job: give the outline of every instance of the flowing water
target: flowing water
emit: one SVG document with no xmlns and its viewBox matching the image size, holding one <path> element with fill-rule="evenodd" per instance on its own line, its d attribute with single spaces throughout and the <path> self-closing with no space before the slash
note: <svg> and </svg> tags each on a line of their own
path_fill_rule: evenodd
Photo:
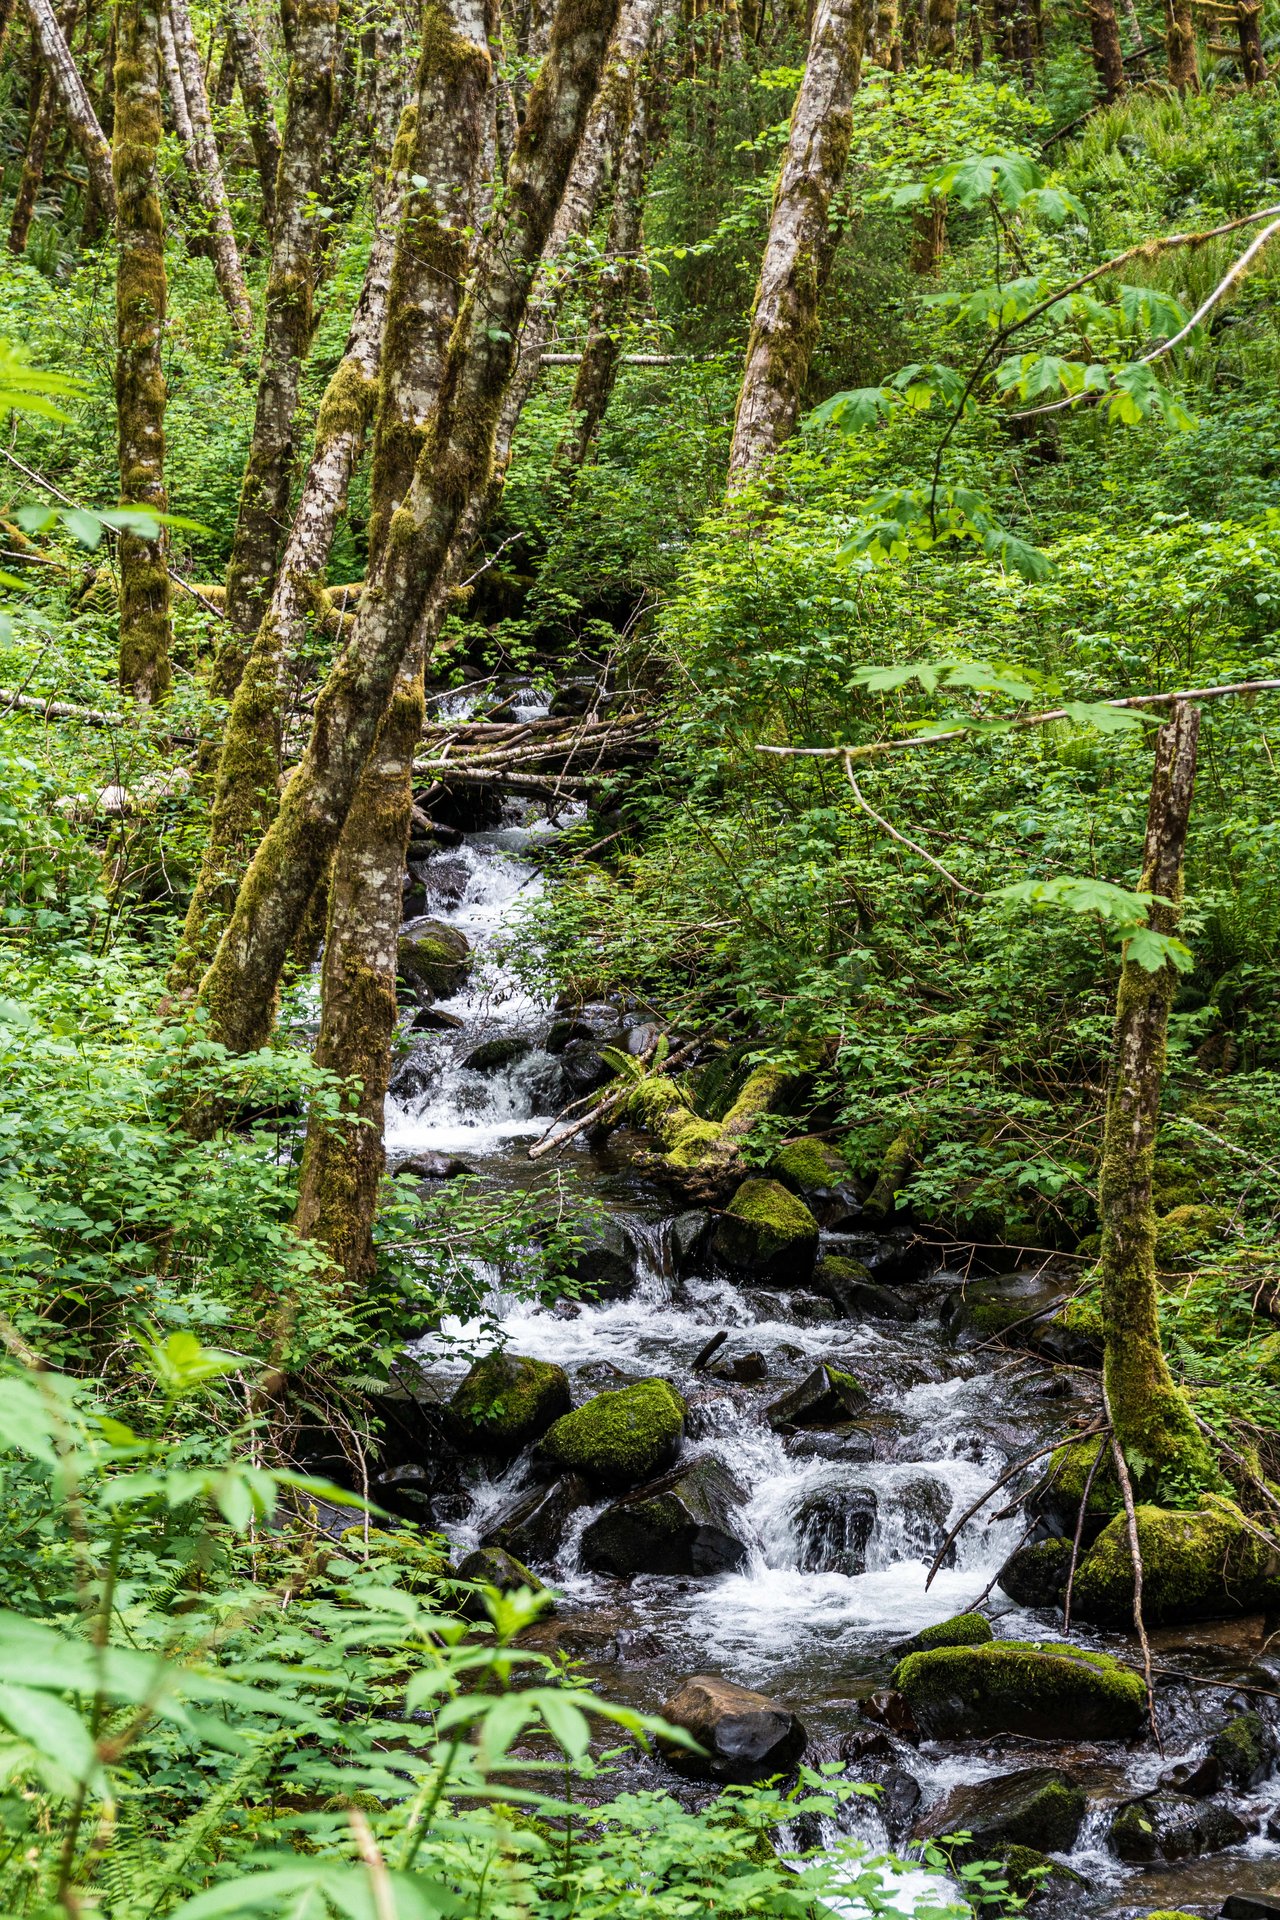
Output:
<svg viewBox="0 0 1280 1920">
<path fill-rule="evenodd" d="M 607 1209 L 625 1230 L 636 1274 L 626 1296 L 556 1311 L 496 1292 L 481 1323 L 450 1322 L 415 1350 L 430 1391 L 447 1395 L 474 1355 L 491 1347 L 495 1319 L 512 1351 L 558 1362 L 569 1372 L 576 1402 L 623 1378 L 662 1374 L 689 1400 L 687 1451 L 718 1455 L 742 1492 L 735 1528 L 749 1551 L 739 1570 L 711 1578 L 610 1580 L 582 1569 L 577 1542 L 600 1506 L 579 1509 L 541 1575 L 563 1594 L 555 1618 L 534 1632 L 575 1656 L 612 1696 L 655 1710 L 683 1675 L 708 1671 L 778 1696 L 803 1717 L 813 1760 L 835 1758 L 841 1737 L 859 1728 L 859 1701 L 888 1681 L 896 1642 L 967 1607 L 985 1593 L 1027 1526 L 1020 1509 L 991 1520 L 998 1499 L 962 1529 L 947 1563 L 927 1588 L 926 1568 L 956 1520 L 1007 1466 L 1093 1409 L 1086 1378 L 997 1350 L 961 1350 L 943 1329 L 966 1275 L 943 1268 L 902 1288 L 920 1316 L 912 1321 L 834 1319 L 814 1297 L 737 1286 L 707 1270 L 682 1270 L 673 1250 L 674 1201 L 632 1164 L 636 1143 L 620 1134 L 601 1152 L 574 1141 L 553 1160 L 576 1197 Z M 1092 1747 L 1004 1739 L 976 1744 L 894 1743 L 904 1781 L 897 1811 L 858 1801 L 845 1826 L 881 1843 L 903 1841 L 917 1782 L 921 1810 L 952 1788 L 1033 1764 L 1067 1764 L 1090 1792 L 1091 1811 L 1069 1863 L 1087 1884 L 1037 1905 L 1036 1912 L 1126 1916 L 1174 1906 L 1214 1915 L 1228 1892 L 1280 1895 L 1280 1849 L 1264 1832 L 1280 1805 L 1280 1779 L 1238 1803 L 1255 1833 L 1231 1852 L 1141 1872 L 1121 1865 L 1104 1843 L 1110 1807 L 1154 1785 L 1162 1767 L 1195 1750 L 1228 1713 L 1272 1703 L 1241 1687 L 1276 1691 L 1280 1665 L 1266 1652 L 1261 1622 L 1156 1634 L 1156 1662 L 1217 1685 L 1162 1680 L 1159 1698 L 1167 1754 Z M 394 1078 L 386 1138 L 391 1164 L 428 1150 L 460 1158 L 487 1186 L 527 1189 L 539 1175 L 526 1154 L 563 1099 L 557 1060 L 542 1047 L 555 1014 L 521 988 L 495 952 L 526 897 L 540 886 L 539 857 L 556 826 L 530 818 L 467 836 L 461 848 L 440 856 L 426 911 L 466 932 L 479 957 L 466 991 L 441 1006 L 461 1027 L 420 1036 Z M 823 1357 L 847 1365 L 870 1390 L 873 1459 L 825 1458 L 770 1431 L 761 1410 Z M 501 1470 L 471 1466 L 443 1523 L 462 1549 L 477 1544 L 534 1480 L 527 1459 Z M 1021 1612 L 996 1589 L 986 1604 L 999 1636 L 1059 1638 L 1059 1614 Z M 745 1387 L 691 1369 L 710 1334 L 728 1331 L 716 1363 L 758 1354 L 760 1381 Z M 462 1064 L 480 1041 L 516 1037 L 532 1043 L 517 1061 L 488 1074 Z M 1006 1279 L 1033 1307 L 1055 1292 L 1053 1274 L 1029 1270 Z M 1084 1642 L 1134 1656 L 1122 1637 L 1087 1634 Z M 880 1253 L 901 1254 L 902 1237 L 881 1236 Z M 663 1783 L 688 1797 L 689 1789 L 664 1771 Z"/>
</svg>

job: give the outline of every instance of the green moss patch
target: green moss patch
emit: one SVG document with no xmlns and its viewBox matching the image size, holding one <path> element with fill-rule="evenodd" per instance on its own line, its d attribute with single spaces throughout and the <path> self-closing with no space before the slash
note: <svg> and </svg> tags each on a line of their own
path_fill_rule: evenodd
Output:
<svg viewBox="0 0 1280 1920">
<path fill-rule="evenodd" d="M 801 1278 L 811 1272 L 817 1253 L 819 1234 L 816 1220 L 805 1203 L 774 1179 L 753 1177 L 742 1182 L 715 1230 L 715 1252 L 727 1265 L 745 1271 L 784 1279 Z"/>
<path fill-rule="evenodd" d="M 779 1151 L 769 1169 L 770 1175 L 794 1193 L 802 1195 L 832 1189 L 848 1179 L 848 1170 L 834 1147 L 815 1137 L 807 1137 L 789 1143 Z"/>
<path fill-rule="evenodd" d="M 1241 1511 L 1225 1498 L 1209 1496 L 1195 1510 L 1177 1511 L 1146 1504 L 1137 1506 L 1137 1528 L 1143 1563 L 1143 1610 L 1148 1626 L 1230 1616 L 1280 1606 L 1280 1554 L 1248 1526 Z M 1126 1627 L 1132 1618 L 1133 1572 L 1126 1520 L 1120 1514 L 1105 1527 L 1077 1570 L 1074 1601 L 1082 1619 Z"/>
<path fill-rule="evenodd" d="M 996 1641 L 981 1647 L 943 1647 L 908 1655 L 894 1671 L 893 1686 L 904 1695 L 920 1727 L 932 1737 L 953 1739 L 1009 1733 L 1035 1738 L 1128 1739 L 1138 1731 L 1146 1711 L 1145 1689 L 1141 1678 L 1108 1657 L 1061 1644 Z"/>
<path fill-rule="evenodd" d="M 497 1452 L 514 1452 L 542 1434 L 570 1405 L 568 1378 L 561 1367 L 548 1362 L 497 1350 L 475 1363 L 451 1399 L 448 1410 L 451 1428 L 462 1444 Z"/>
<path fill-rule="evenodd" d="M 994 1637 L 989 1622 L 979 1612 L 966 1612 L 924 1629 L 899 1648 L 901 1655 L 944 1647 L 970 1647 L 988 1644 Z"/>
<path fill-rule="evenodd" d="M 555 1422 L 543 1438 L 538 1451 L 560 1468 L 582 1472 L 604 1486 L 628 1487 L 659 1472 L 673 1459 L 684 1432 L 685 1402 L 669 1383 L 655 1377 L 614 1391 L 605 1391 Z"/>
</svg>

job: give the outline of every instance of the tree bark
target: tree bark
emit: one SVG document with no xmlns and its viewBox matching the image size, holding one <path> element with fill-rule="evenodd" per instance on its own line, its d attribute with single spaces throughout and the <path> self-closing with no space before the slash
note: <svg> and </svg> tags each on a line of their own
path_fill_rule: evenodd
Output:
<svg viewBox="0 0 1280 1920">
<path fill-rule="evenodd" d="M 928 0 L 927 13 L 926 50 L 931 63 L 953 69 L 956 61 L 957 42 L 956 35 L 957 0 Z"/>
<path fill-rule="evenodd" d="M 1268 74 L 1260 33 L 1261 0 L 1237 0 L 1236 19 L 1243 74 L 1246 86 L 1251 89 L 1266 83 Z"/>
<path fill-rule="evenodd" d="M 4 53 L 7 41 L 9 29 L 16 11 L 17 0 L 0 0 L 0 57 Z"/>
<path fill-rule="evenodd" d="M 114 195 L 117 212 L 117 354 L 116 387 L 121 505 L 166 511 L 167 503 L 164 480 L 166 388 L 163 367 L 163 341 L 166 301 L 163 216 L 158 181 L 158 156 L 162 135 L 159 18 L 160 0 L 121 0 L 118 10 L 114 121 Z M 126 531 L 119 537 L 120 605 L 119 676 L 122 688 L 144 704 L 160 700 L 170 684 L 170 585 L 163 534 L 151 539 Z"/>
<path fill-rule="evenodd" d="M 1115 0 L 1087 0 L 1093 62 L 1104 101 L 1111 103 L 1126 90 L 1127 83 L 1115 4 Z"/>
<path fill-rule="evenodd" d="M 884 71 L 899 72 L 903 69 L 902 50 L 898 29 L 898 9 L 897 0 L 878 0 L 874 32 L 875 64 Z"/>
<path fill-rule="evenodd" d="M 618 0 L 578 0 L 558 11 L 549 52 L 536 81 L 507 180 L 501 217 L 467 294 L 446 357 L 438 405 L 428 426 L 408 500 L 393 518 L 384 551 L 368 579 L 352 636 L 317 699 L 311 741 L 245 879 L 229 927 L 200 990 L 213 1034 L 236 1053 L 258 1046 L 269 1032 L 278 977 L 315 884 L 331 858 L 400 669 L 434 585 L 444 569 L 468 502 L 489 488 L 503 393 L 511 374 L 530 282 L 547 240 L 598 85 Z"/>
<path fill-rule="evenodd" d="M 102 131 L 89 96 L 53 10 L 52 0 L 26 0 L 33 35 L 56 99 L 87 168 L 91 188 L 108 217 L 115 218 L 112 151 Z"/>
<path fill-rule="evenodd" d="M 185 0 L 168 0 L 168 16 L 190 132 L 189 159 L 197 190 L 209 223 L 209 246 L 215 273 L 239 346 L 245 351 L 252 345 L 253 315 L 239 256 L 205 84 L 202 65 Z"/>
<path fill-rule="evenodd" d="M 1191 0 L 1165 0 L 1167 61 L 1169 81 L 1180 93 L 1199 93 L 1200 83 Z"/>
<path fill-rule="evenodd" d="M 1137 1479 L 1151 1481 L 1163 1469 L 1183 1463 L 1202 1468 L 1207 1457 L 1191 1415 L 1168 1370 L 1160 1342 L 1152 1181 L 1162 1085 L 1165 1071 L 1168 1018 L 1179 977 L 1170 963 L 1154 974 L 1126 958 L 1120 981 L 1098 1196 L 1102 1239 L 1099 1272 L 1105 1341 L 1105 1382 L 1118 1438 Z M 1149 926 L 1167 936 L 1177 929 L 1183 892 L 1183 863 L 1194 784 L 1200 710 L 1183 702 L 1157 736 L 1140 887 L 1160 897 L 1149 908 Z"/>
<path fill-rule="evenodd" d="M 41 76 L 35 108 L 30 117 L 28 137 L 19 184 L 14 203 L 7 242 L 8 250 L 18 258 L 25 253 L 39 192 L 43 181 L 45 159 L 53 123 L 54 94 L 46 76 Z"/>
<path fill-rule="evenodd" d="M 807 62 L 794 108 L 757 289 L 729 460 L 729 491 L 745 485 L 794 430 L 817 334 L 821 290 L 819 261 L 826 237 L 830 199 L 843 177 L 850 146 L 852 97 L 859 81 L 866 15 L 863 0 L 820 0 L 814 21 Z"/>
<path fill-rule="evenodd" d="M 255 158 L 263 204 L 264 221 L 269 233 L 275 225 L 275 202 L 281 145 L 261 50 L 245 0 L 230 0 L 227 13 L 227 28 L 233 44 L 237 72 L 248 131 Z"/>
<path fill-rule="evenodd" d="M 294 422 L 302 364 L 312 333 L 315 241 L 319 224 L 319 190 L 327 170 L 339 12 L 338 0 L 302 0 L 294 32 L 284 141 L 278 179 L 271 265 L 266 294 L 264 334 L 254 425 L 227 574 L 226 629 L 211 678 L 212 692 L 229 699 L 238 684 L 252 639 L 269 604 L 287 515 L 294 446 Z"/>
</svg>

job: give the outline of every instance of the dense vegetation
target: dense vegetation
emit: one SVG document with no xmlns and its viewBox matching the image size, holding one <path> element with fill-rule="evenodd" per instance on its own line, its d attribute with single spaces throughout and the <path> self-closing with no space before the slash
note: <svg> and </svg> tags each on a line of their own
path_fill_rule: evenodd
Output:
<svg viewBox="0 0 1280 1920">
<path fill-rule="evenodd" d="M 643 716 L 643 753 L 567 787 L 581 802 L 511 958 L 547 998 L 628 997 L 664 1034 L 644 1067 L 620 1058 L 601 1121 L 649 1118 L 678 1189 L 774 1165 L 786 1142 L 820 1134 L 882 1213 L 965 1249 L 1039 1248 L 1076 1263 L 1067 1327 L 1104 1347 L 1116 1431 L 1141 1498 L 1175 1508 L 1215 1499 L 1269 1539 L 1280 1476 L 1280 921 L 1273 731 L 1280 568 L 1280 345 L 1274 251 L 1280 139 L 1270 15 L 1239 0 L 1239 48 L 1196 40 L 1189 7 L 1129 7 L 1147 50 L 1123 49 L 1111 0 L 1094 0 L 1092 53 L 1065 7 L 911 8 L 622 7 L 593 4 L 495 9 L 484 34 L 464 7 L 50 5 L 0 3 L 0 157 L 10 246 L 0 290 L 4 605 L 0 618 L 0 1447 L 0 1874 L 6 1913 L 455 1915 L 768 1914 L 897 1910 L 863 1851 L 807 1845 L 849 1786 L 837 1769 L 725 1792 L 704 1811 L 610 1786 L 610 1751 L 659 1730 L 518 1640 L 543 1600 L 456 1585 L 440 1538 L 365 1508 L 359 1495 L 393 1362 L 411 1335 L 483 1300 L 489 1274 L 559 1298 L 583 1227 L 553 1172 L 512 1197 L 386 1179 L 380 1120 L 396 1035 L 394 950 L 425 700 L 465 685 L 494 707 L 517 673 Z M 1201 690 L 1194 800 L 1165 869 L 1143 854 L 1156 732 L 1180 767 L 1176 694 Z M 1126 1140 L 1116 1001 L 1132 1027 L 1152 1138 Z M 976 1865 L 960 1870 L 966 1910 L 1018 1911 L 1024 1896 Z M 716 1126 L 750 1085 L 766 1087 L 728 1161 Z M 337 1464 L 323 1481 L 298 1468 L 321 1432 Z"/>
</svg>

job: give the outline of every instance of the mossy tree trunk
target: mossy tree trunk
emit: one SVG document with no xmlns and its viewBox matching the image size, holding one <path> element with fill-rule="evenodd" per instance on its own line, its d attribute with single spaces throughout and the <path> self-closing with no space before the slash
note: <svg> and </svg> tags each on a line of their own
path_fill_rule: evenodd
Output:
<svg viewBox="0 0 1280 1920">
<path fill-rule="evenodd" d="M 216 277 L 240 349 L 247 350 L 252 343 L 253 315 L 242 269 L 204 79 L 203 66 L 185 0 L 168 0 L 167 10 L 190 133 L 189 163 L 208 223 L 208 245 Z"/>
<path fill-rule="evenodd" d="M 1105 1345 L 1104 1376 L 1116 1434 L 1136 1479 L 1152 1489 L 1161 1474 L 1178 1468 L 1213 1484 L 1213 1464 L 1184 1400 L 1172 1379 L 1160 1343 L 1152 1179 L 1166 1053 L 1168 1020 L 1178 976 L 1171 963 L 1153 973 L 1126 958 L 1119 988 L 1098 1197 L 1102 1237 L 1099 1272 Z M 1157 896 L 1148 913 L 1152 929 L 1167 936 L 1177 929 L 1183 890 L 1183 863 L 1194 784 L 1200 711 L 1182 702 L 1157 736 L 1140 888 Z"/>
<path fill-rule="evenodd" d="M 54 11 L 51 0 L 26 0 L 33 37 L 56 101 L 87 167 L 90 184 L 104 213 L 114 220 L 115 208 L 112 149 L 103 133 L 88 93 Z"/>
<path fill-rule="evenodd" d="M 1123 52 L 1114 0 L 1087 0 L 1093 63 L 1103 98 L 1108 103 L 1113 102 L 1127 89 Z"/>
<path fill-rule="evenodd" d="M 957 11 L 956 0 L 928 0 L 926 46 L 927 55 L 933 64 L 949 68 L 955 66 L 957 49 L 956 24 Z"/>
<path fill-rule="evenodd" d="M 899 28 L 897 0 L 878 0 L 874 32 L 875 64 L 884 71 L 901 72 L 903 68 L 902 48 Z"/>
<path fill-rule="evenodd" d="M 859 81 L 866 20 L 865 0 L 818 0 L 803 78 L 795 101 L 757 289 L 729 460 L 729 489 L 744 485 L 794 430 L 816 340 L 821 286 L 819 263 L 826 239 L 830 201 L 844 174 L 850 146 L 852 97 Z"/>
<path fill-rule="evenodd" d="M 331 378 L 318 410 L 314 447 L 269 606 L 256 635 L 228 715 L 218 763 L 208 837 L 169 983 L 172 991 L 194 990 L 213 956 L 250 859 L 278 808 L 283 694 L 289 664 L 296 654 L 305 617 L 323 580 L 337 523 L 345 508 L 350 480 L 364 448 L 378 390 L 378 374 L 387 317 L 391 262 L 403 211 L 403 173 L 389 180 L 364 279 L 341 362 Z"/>
<path fill-rule="evenodd" d="M 294 423 L 302 365 L 312 335 L 315 247 L 320 221 L 321 188 L 329 171 L 339 19 L 338 0 L 301 0 L 293 33 L 285 127 L 277 184 L 271 265 L 266 294 L 264 332 L 254 424 L 227 573 L 226 628 L 212 677 L 212 691 L 229 700 L 238 684 L 253 637 L 269 604 L 281 545 L 288 526 L 287 512 L 294 448 Z"/>
<path fill-rule="evenodd" d="M 228 32 L 234 51 L 235 64 L 250 142 L 253 150 L 262 198 L 264 221 L 269 233 L 274 229 L 276 191 L 281 145 L 263 59 L 255 28 L 245 0 L 230 0 L 226 14 Z"/>
<path fill-rule="evenodd" d="M 10 252 L 19 258 L 25 253 L 33 217 L 44 175 L 45 160 L 54 119 L 54 91 L 47 77 L 42 73 L 38 75 L 35 103 L 29 116 L 27 141 L 19 183 L 12 210 L 7 245 Z M 70 26 L 64 13 L 60 24 L 70 37 Z"/>
<path fill-rule="evenodd" d="M 256 1047 L 269 1033 L 278 978 L 315 886 L 330 862 L 402 664 L 471 499 L 484 494 L 490 483 L 503 393 L 511 375 L 530 288 L 586 124 L 617 13 L 617 0 L 568 0 L 558 9 L 550 49 L 537 78 L 509 171 L 502 212 L 459 314 L 443 372 L 439 402 L 427 427 L 409 498 L 393 517 L 386 545 L 366 584 L 353 633 L 317 698 L 311 741 L 239 892 L 235 912 L 200 992 L 213 1034 L 236 1053 Z"/>
<path fill-rule="evenodd" d="M 1201 90 L 1191 0 L 1165 0 L 1166 45 L 1169 83 L 1181 93 L 1197 93 Z"/>
<path fill-rule="evenodd" d="M 1261 0 L 1237 0 L 1236 21 L 1245 85 L 1251 89 L 1266 83 L 1268 74 L 1260 33 Z"/>
<path fill-rule="evenodd" d="M 121 505 L 165 511 L 167 504 L 164 479 L 166 387 L 163 368 L 163 342 L 166 302 L 163 217 L 158 182 L 158 156 L 162 135 L 160 72 L 159 0 L 120 0 L 117 10 L 114 121 L 114 195 L 117 212 L 117 343 L 116 392 Z M 160 700 L 170 684 L 171 592 L 162 534 L 152 539 L 126 531 L 119 540 L 120 604 L 119 673 L 121 687 L 142 703 Z"/>
</svg>

